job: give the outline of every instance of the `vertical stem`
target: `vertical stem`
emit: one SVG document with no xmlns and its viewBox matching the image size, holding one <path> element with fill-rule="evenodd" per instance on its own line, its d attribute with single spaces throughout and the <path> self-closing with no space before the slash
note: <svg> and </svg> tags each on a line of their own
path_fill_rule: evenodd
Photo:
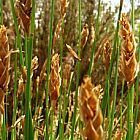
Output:
<svg viewBox="0 0 140 140">
<path fill-rule="evenodd" d="M 64 123 L 65 119 L 63 117 L 61 122 L 61 118 L 62 114 L 62 108 L 64 113 L 64 107 L 63 109 L 62 104 L 63 101 L 63 106 L 65 105 L 65 97 L 64 95 L 63 98 L 64 102 L 63 100 L 62 102 L 62 94 L 63 94 L 62 87 L 63 86 L 61 83 L 60 90 L 59 105 L 59 120 L 60 118 L 59 122 L 59 126 L 60 126 L 59 130 L 59 134 L 60 140 L 62 139 L 63 140 L 64 138 L 64 134 L 63 136 L 64 130 Z M 60 69 L 60 74 L 61 80 L 63 76 L 62 69 L 62 64 L 63 50 L 63 36 L 62 35 L 63 35 L 61 31 L 61 37 L 60 50 L 60 65 L 61 71 Z M 62 31 L 63 29 L 64 23 L 64 19 L 62 22 Z"/>
<path fill-rule="evenodd" d="M 75 102 L 74 108 L 74 112 L 72 120 L 72 124 L 71 135 L 71 140 L 75 139 L 74 138 L 74 133 L 75 127 L 76 117 L 78 102 L 78 89 L 80 76 L 80 72 L 81 62 L 78 61 L 77 64 L 77 71 L 76 86 L 76 91 L 74 100 Z M 80 59 L 81 51 L 81 41 L 80 43 L 81 39 L 81 0 L 79 0 L 78 6 L 79 4 L 79 11 L 78 9 L 79 13 L 79 39 L 80 41 L 79 40 L 78 51 L 78 55 Z"/>
<path fill-rule="evenodd" d="M 122 121 L 123 117 L 123 113 L 122 115 L 123 111 L 123 99 L 124 85 L 124 81 L 123 79 L 122 84 L 121 97 L 121 104 L 120 115 L 121 113 L 120 118 L 120 129 L 122 132 L 123 126 Z"/>
<path fill-rule="evenodd" d="M 109 123 L 109 124 L 108 139 L 111 140 L 112 134 L 112 130 L 114 123 L 113 125 L 115 111 L 116 101 L 117 89 L 118 75 L 118 69 L 119 57 L 120 51 L 119 47 L 117 47 L 117 55 L 116 62 L 115 77 L 114 89 L 113 100 L 113 104 L 111 110 L 111 117 Z M 116 45 L 118 46 L 119 45 L 118 40 L 119 40 L 117 37 L 117 44 Z"/>
<path fill-rule="evenodd" d="M 135 127 L 136 129 L 137 122 L 139 111 L 139 94 L 140 96 L 139 92 L 140 94 L 139 87 L 140 83 L 139 82 L 140 76 L 140 72 L 139 70 L 136 80 L 136 86 L 135 84 L 136 92 L 136 105 L 134 117 L 134 124 L 133 129 L 134 127 L 133 135 L 134 137 L 135 131 Z M 138 65 L 140 62 L 140 24 L 139 26 L 139 39 L 138 52 Z"/>
<path fill-rule="evenodd" d="M 132 28 L 134 32 L 135 27 L 134 20 L 134 0 L 132 0 L 131 7 L 132 7 L 131 16 Z"/>
<path fill-rule="evenodd" d="M 48 54 L 47 69 L 47 75 L 46 90 L 46 118 L 45 122 L 46 126 L 46 130 L 45 139 L 48 140 L 49 139 L 48 128 L 49 127 L 48 122 L 49 115 L 48 114 L 49 110 L 48 109 L 48 104 L 49 96 L 48 98 L 49 88 L 49 77 L 50 73 L 51 59 L 51 50 L 52 46 L 53 32 L 53 27 L 54 13 L 54 0 L 51 0 L 51 4 L 50 15 L 49 30 L 50 31 L 49 36 L 49 42 L 47 51 L 49 52 L 47 52 Z"/>
<path fill-rule="evenodd" d="M 19 50 L 20 54 L 20 63 L 23 67 L 23 58 L 21 44 L 21 38 L 19 33 L 18 26 L 17 18 L 15 12 L 14 5 L 14 1 L 12 0 L 10 0 L 11 8 L 14 21 L 15 29 L 17 37 L 16 36 L 16 40 L 15 51 L 18 47 L 20 51 Z M 17 56 L 17 54 L 15 54 L 15 58 L 14 71 L 15 78 L 14 81 L 15 79 L 14 86 L 14 98 L 13 96 L 14 100 L 13 98 L 14 102 L 13 113 L 12 124 L 14 124 L 16 120 L 16 115 L 17 101 L 16 97 L 17 89 L 17 59 L 18 61 Z M 11 138 L 11 140 L 15 140 L 16 138 L 16 130 L 15 127 L 12 131 Z"/>
<path fill-rule="evenodd" d="M 112 72 L 113 65 L 116 57 L 116 51 L 117 43 L 119 28 L 119 23 L 121 15 L 122 7 L 123 4 L 123 0 L 120 0 L 120 5 L 118 18 L 117 25 L 116 29 L 114 42 L 113 49 L 111 57 L 111 60 L 108 73 L 106 79 L 105 85 L 105 89 L 108 89 L 108 86 L 110 89 L 110 83 L 107 81 L 110 81 Z M 102 104 L 101 103 L 103 115 L 105 114 L 105 112 L 107 105 L 108 101 L 107 101 L 109 93 L 107 92 L 110 90 L 105 90 L 105 93 L 103 97 Z"/>
<path fill-rule="evenodd" d="M 88 72 L 88 75 L 91 76 L 94 63 L 94 56 L 96 44 L 96 41 L 98 37 L 99 28 L 99 24 L 100 10 L 101 0 L 99 0 L 98 7 L 98 13 L 95 26 L 95 38 L 92 49 L 90 61 Z"/>
<path fill-rule="evenodd" d="M 133 111 L 134 97 L 134 85 L 132 85 L 132 88 L 131 86 L 128 92 L 128 122 L 127 120 L 128 124 L 128 129 L 127 138 L 128 140 L 132 140 L 133 136 Z"/>
<path fill-rule="evenodd" d="M 23 137 L 27 140 L 32 140 L 34 139 L 32 122 L 31 104 L 31 65 L 32 57 L 33 43 L 33 39 L 35 23 L 35 0 L 32 0 L 32 9 L 31 20 L 30 31 L 30 35 L 31 36 L 27 37 L 27 50 L 26 52 L 28 64 L 27 65 L 27 81 L 26 86 L 25 101 L 25 125 L 24 129 L 25 137 Z"/>
</svg>

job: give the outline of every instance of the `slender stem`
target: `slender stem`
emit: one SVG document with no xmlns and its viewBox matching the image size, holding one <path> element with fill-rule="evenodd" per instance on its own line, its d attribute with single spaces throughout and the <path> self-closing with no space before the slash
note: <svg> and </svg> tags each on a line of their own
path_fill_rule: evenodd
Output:
<svg viewBox="0 0 140 140">
<path fill-rule="evenodd" d="M 134 117 L 134 124 L 133 129 L 134 127 L 133 136 L 135 134 L 135 130 L 137 123 L 139 111 L 139 94 L 140 96 L 139 92 L 140 94 L 139 87 L 140 83 L 139 82 L 140 76 L 140 72 L 139 70 L 136 80 L 136 86 L 135 84 L 136 91 L 136 105 Z M 137 62 L 139 65 L 140 61 L 140 24 L 139 26 L 139 39 L 138 52 L 138 60 L 137 58 L 138 62 Z"/>
<path fill-rule="evenodd" d="M 74 133 L 76 120 L 76 116 L 78 103 L 78 89 L 80 76 L 80 72 L 81 62 L 78 61 L 77 64 L 77 71 L 76 86 L 76 91 L 74 100 L 75 102 L 74 108 L 74 112 L 72 120 L 72 124 L 71 135 L 71 140 L 75 139 L 74 138 Z M 79 2 L 78 6 L 79 4 L 79 39 L 81 42 L 81 0 L 77 1 Z M 80 59 L 81 51 L 81 43 L 79 41 L 78 51 L 78 55 Z"/>
<path fill-rule="evenodd" d="M 124 85 L 124 81 L 123 79 L 122 84 L 121 97 L 121 104 L 120 115 L 121 113 L 120 118 L 120 130 L 124 129 L 123 128 L 123 124 L 122 122 L 123 116 L 123 99 Z"/>
<path fill-rule="evenodd" d="M 133 32 L 135 30 L 134 17 L 134 0 L 132 0 L 131 5 L 132 9 L 131 14 L 131 18 L 132 26 Z"/>
<path fill-rule="evenodd" d="M 23 58 L 22 53 L 21 42 L 21 38 L 19 33 L 17 20 L 14 7 L 14 3 L 13 0 L 10 0 L 12 13 L 14 21 L 15 28 L 17 37 L 16 38 L 16 42 L 17 42 L 15 46 L 15 51 L 18 47 L 20 51 L 20 64 L 23 65 Z M 17 101 L 16 97 L 18 96 L 16 96 L 17 90 L 17 54 L 15 54 L 15 58 L 14 71 L 15 78 L 14 81 L 15 79 L 14 86 L 14 98 L 13 96 L 14 100 L 13 98 L 14 102 L 13 113 L 12 123 L 14 124 L 16 120 L 16 115 Z M 16 138 L 16 130 L 15 127 L 12 131 L 11 138 L 11 140 L 15 140 Z"/>
<path fill-rule="evenodd" d="M 49 42 L 47 50 L 48 51 L 48 55 L 47 68 L 47 75 L 46 90 L 46 118 L 45 122 L 46 126 L 46 132 L 45 139 L 48 140 L 49 139 L 48 128 L 49 127 L 48 122 L 49 115 L 48 114 L 49 110 L 48 109 L 48 105 L 49 95 L 48 97 L 49 89 L 49 77 L 50 73 L 51 59 L 51 50 L 52 46 L 53 32 L 53 27 L 54 13 L 54 0 L 51 0 L 51 4 L 50 15 L 49 30 L 50 30 L 49 37 Z"/>
<path fill-rule="evenodd" d="M 118 46 L 117 48 L 117 56 L 116 60 L 117 58 L 116 62 L 115 77 L 114 90 L 113 99 L 113 103 L 111 111 L 111 117 L 109 123 L 109 124 L 108 139 L 111 140 L 112 133 L 112 129 L 114 124 L 113 125 L 115 111 L 116 101 L 117 89 L 118 75 L 118 70 L 119 56 L 120 52 L 119 54 L 120 50 Z M 119 44 L 117 40 L 117 46 Z M 118 38 L 117 39 L 118 41 Z"/>
<path fill-rule="evenodd" d="M 63 118 L 62 117 L 62 121 L 61 123 L 62 109 L 62 101 L 63 89 L 62 91 L 63 86 L 61 83 L 60 90 L 59 105 L 59 119 L 60 119 L 59 123 L 60 129 L 59 130 L 59 134 L 60 140 L 63 140 L 64 138 L 64 123 L 65 119 Z M 63 35 L 61 31 L 61 37 L 60 50 L 60 76 L 62 80 L 63 75 L 62 66 L 63 51 L 63 36 L 62 35 Z M 63 101 L 63 108 L 65 105 L 65 94 L 64 92 Z M 62 31 L 64 26 L 64 21 L 62 21 Z M 63 111 L 64 113 L 64 110 Z"/>
<path fill-rule="evenodd" d="M 16 120 L 16 113 L 17 101 L 17 97 L 16 99 L 17 95 L 16 97 L 17 89 L 17 82 L 14 82 L 14 98 L 13 96 L 14 100 L 13 114 L 12 123 L 14 124 Z M 15 74 L 14 80 L 17 81 L 17 52 L 15 55 L 14 68 L 14 76 Z M 16 140 L 16 130 L 15 127 L 12 131 L 11 140 Z M 21 43 L 18 41 L 20 41 L 17 37 L 16 39 L 17 41 L 15 42 L 17 42 L 15 46 L 15 50 L 17 47 L 18 43 Z"/>
<path fill-rule="evenodd" d="M 91 76 L 94 63 L 94 56 L 96 44 L 96 41 L 98 37 L 99 28 L 99 24 L 100 10 L 101 4 L 101 0 L 99 0 L 98 7 L 98 12 L 96 21 L 95 32 L 95 38 L 92 49 L 90 61 L 88 72 L 88 75 Z"/>
<path fill-rule="evenodd" d="M 133 136 L 133 111 L 134 97 L 134 85 L 132 85 L 132 88 L 131 86 L 128 92 L 128 118 L 127 123 L 128 121 L 128 129 L 127 138 L 128 140 L 132 140 Z"/>
<path fill-rule="evenodd" d="M 27 140 L 31 140 L 35 139 L 32 137 L 34 137 L 33 130 L 32 121 L 31 106 L 31 65 L 32 57 L 33 43 L 33 39 L 35 38 L 33 38 L 35 23 L 35 0 L 32 0 L 32 11 L 31 18 L 30 33 L 29 37 L 27 37 L 27 52 L 26 52 L 28 64 L 27 65 L 27 81 L 26 86 L 25 101 L 25 113 L 26 111 L 25 118 L 25 126 L 24 131 L 25 137 L 23 137 Z"/>
<path fill-rule="evenodd" d="M 105 89 L 108 89 L 108 86 L 110 89 L 110 83 L 107 81 L 111 81 L 110 80 L 112 72 L 113 65 L 116 57 L 116 51 L 117 43 L 119 28 L 119 23 L 121 15 L 122 8 L 123 2 L 123 0 L 120 0 L 120 5 L 118 18 L 117 25 L 116 29 L 114 42 L 113 49 L 111 57 L 111 60 L 108 73 L 106 79 L 105 85 Z M 101 106 L 102 108 L 103 116 L 105 113 L 105 112 L 107 105 L 108 101 L 107 101 L 109 93 L 107 92 L 110 90 L 105 90 L 105 94 L 104 94 Z"/>
<path fill-rule="evenodd" d="M 15 11 L 14 6 L 14 1 L 12 0 L 10 0 L 12 13 L 15 27 L 16 34 L 18 39 L 16 40 L 21 40 L 21 36 L 18 29 L 18 23 Z M 24 64 L 23 59 L 22 48 L 20 43 L 18 43 L 18 45 L 16 49 L 19 48 L 20 58 L 20 63 L 22 67 Z"/>
</svg>

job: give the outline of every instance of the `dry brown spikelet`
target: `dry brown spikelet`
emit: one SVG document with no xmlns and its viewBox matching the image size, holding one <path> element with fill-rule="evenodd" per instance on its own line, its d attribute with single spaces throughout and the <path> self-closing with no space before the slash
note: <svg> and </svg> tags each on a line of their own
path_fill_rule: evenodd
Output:
<svg viewBox="0 0 140 140">
<path fill-rule="evenodd" d="M 94 45 L 93 44 L 95 37 L 95 30 L 93 24 L 91 25 L 90 38 L 90 45 Z"/>
<path fill-rule="evenodd" d="M 130 25 L 128 21 L 128 19 L 127 19 L 125 14 L 122 14 L 122 19 L 121 17 L 120 23 L 122 26 L 120 30 L 120 37 L 121 35 L 123 42 L 122 40 L 121 56 L 121 61 L 120 63 L 121 67 L 120 68 L 124 78 L 125 78 L 125 79 L 129 84 L 133 82 L 137 74 L 137 63 L 136 58 L 135 54 L 136 56 L 136 52 L 135 41 L 134 36 L 131 30 Z"/>
<path fill-rule="evenodd" d="M 69 53 L 67 53 L 67 56 L 63 58 L 64 62 L 63 60 L 63 70 L 62 68 L 63 76 L 63 84 L 62 84 L 66 89 L 68 87 L 71 75 L 72 70 L 74 65 L 74 57 Z"/>
<path fill-rule="evenodd" d="M 0 103 L 0 110 L 3 114 L 4 112 L 4 100 L 5 92 L 6 92 L 9 81 L 9 73 L 10 61 L 8 40 L 7 34 L 7 30 L 5 26 L 1 26 L 0 29 L 0 100 L 1 98 Z"/>
<path fill-rule="evenodd" d="M 60 7 L 61 17 L 58 22 L 54 33 L 53 42 L 53 48 L 55 46 L 57 39 L 59 39 L 60 34 L 62 30 L 62 24 L 64 19 L 66 15 L 66 8 L 68 7 L 69 3 L 67 0 L 61 0 L 60 3 Z"/>
<path fill-rule="evenodd" d="M 103 138 L 103 131 L 102 126 L 103 118 L 101 110 L 99 105 L 99 101 L 97 96 L 93 89 L 96 88 L 92 85 L 91 80 L 89 77 L 85 77 L 84 79 L 84 83 L 82 83 L 80 87 L 79 100 L 79 105 L 81 118 L 84 123 L 85 127 L 82 132 L 82 134 L 85 140 L 102 140 Z"/>
<path fill-rule="evenodd" d="M 61 5 L 61 14 L 63 18 L 64 18 L 66 14 L 66 10 L 69 4 L 68 0 L 62 0 L 60 1 Z"/>
<path fill-rule="evenodd" d="M 19 0 L 17 0 L 15 4 L 16 13 L 19 20 L 19 24 L 21 24 L 26 34 L 29 34 L 30 23 L 31 17 L 31 0 L 27 0 L 24 2 L 23 2 Z"/>
<path fill-rule="evenodd" d="M 66 44 L 67 47 L 71 55 L 78 60 L 81 61 L 81 60 L 76 53 L 72 48 L 72 47 Z"/>
<path fill-rule="evenodd" d="M 80 44 L 82 48 L 84 48 L 87 42 L 87 41 L 89 34 L 88 24 L 85 24 L 82 30 L 81 35 L 81 44 Z"/>
<path fill-rule="evenodd" d="M 111 45 L 109 41 L 110 40 L 106 40 L 106 41 L 103 45 L 103 61 L 105 65 L 106 71 L 108 71 L 110 63 L 111 57 L 111 51 L 112 53 Z"/>
<path fill-rule="evenodd" d="M 57 104 L 57 102 L 59 95 L 60 81 L 60 77 L 59 70 L 60 72 L 59 61 L 59 56 L 60 55 L 56 54 L 52 57 L 51 65 L 50 80 L 50 98 L 52 106 L 55 108 Z"/>
</svg>

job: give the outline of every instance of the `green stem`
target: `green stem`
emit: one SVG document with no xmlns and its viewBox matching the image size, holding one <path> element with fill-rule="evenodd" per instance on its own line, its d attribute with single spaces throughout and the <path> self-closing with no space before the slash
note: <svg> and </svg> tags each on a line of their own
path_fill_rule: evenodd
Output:
<svg viewBox="0 0 140 140">
<path fill-rule="evenodd" d="M 120 118 L 120 130 L 123 130 L 123 122 L 122 124 L 123 116 L 123 99 L 124 85 L 124 81 L 123 79 L 122 84 L 121 97 L 121 104 L 120 115 L 121 113 Z"/>
<path fill-rule="evenodd" d="M 18 23 L 15 11 L 14 5 L 14 1 L 12 0 L 10 0 L 12 13 L 15 27 L 16 34 L 18 39 L 16 39 L 20 42 L 21 38 L 21 36 L 18 29 Z M 21 44 L 22 43 L 18 43 L 17 48 L 14 48 L 17 49 L 18 48 L 19 49 L 20 57 L 20 62 L 21 66 L 24 66 L 23 57 Z"/>
<path fill-rule="evenodd" d="M 134 127 L 133 136 L 135 134 L 135 130 L 137 123 L 139 111 L 139 94 L 140 96 L 139 92 L 140 94 L 139 87 L 140 83 L 139 82 L 140 76 L 140 72 L 139 70 L 136 80 L 136 86 L 135 84 L 136 92 L 136 106 L 134 116 L 134 124 L 133 129 Z M 138 65 L 140 62 L 140 24 L 139 26 L 139 39 L 138 52 Z"/>
<path fill-rule="evenodd" d="M 133 111 L 134 97 L 134 85 L 132 85 L 129 90 L 128 93 L 128 118 L 127 123 L 128 121 L 128 127 L 127 138 L 128 140 L 132 140 L 133 138 Z"/>
<path fill-rule="evenodd" d="M 80 76 L 80 72 L 81 62 L 78 61 L 77 64 L 77 71 L 76 86 L 76 91 L 74 100 L 75 102 L 74 108 L 74 112 L 72 120 L 72 124 L 71 135 L 71 140 L 75 139 L 74 138 L 74 133 L 76 120 L 76 116 L 78 103 L 78 89 Z M 79 7 L 79 40 L 81 40 L 81 0 L 79 0 L 79 5 L 78 3 Z M 78 51 L 78 55 L 80 59 L 81 53 L 81 43 L 79 41 Z"/>
<path fill-rule="evenodd" d="M 50 73 L 51 59 L 51 50 L 52 46 L 53 32 L 53 27 L 54 13 L 54 0 L 51 0 L 51 4 L 50 15 L 50 19 L 49 28 L 50 32 L 49 37 L 49 42 L 47 50 L 48 51 L 48 55 L 47 68 L 47 75 L 46 90 L 46 118 L 45 122 L 46 126 L 46 130 L 45 139 L 47 140 L 49 139 L 48 128 L 49 127 L 48 120 L 49 116 L 48 112 L 49 113 L 48 105 L 49 95 L 48 97 L 49 89 L 49 77 Z"/>
<path fill-rule="evenodd" d="M 102 104 L 101 105 L 103 114 L 104 116 L 107 105 L 108 101 L 107 102 L 108 96 L 109 95 L 111 94 L 107 92 L 110 90 L 106 90 L 107 89 L 109 88 L 110 89 L 110 83 L 107 81 L 110 81 L 112 72 L 113 66 L 116 56 L 116 51 L 117 43 L 119 28 L 119 23 L 121 15 L 122 8 L 123 2 L 123 0 L 120 0 L 120 5 L 118 18 L 117 25 L 116 29 L 114 42 L 113 49 L 111 57 L 111 60 L 108 73 L 106 79 L 105 85 L 105 93 L 103 97 Z"/>
<path fill-rule="evenodd" d="M 32 57 L 33 45 L 33 41 L 34 37 L 33 37 L 35 25 L 35 0 L 32 0 L 32 11 L 31 18 L 30 33 L 29 37 L 27 37 L 27 50 L 26 52 L 28 64 L 27 65 L 27 81 L 26 86 L 25 101 L 25 123 L 24 134 L 25 134 L 24 138 L 27 140 L 33 140 L 34 138 L 33 130 L 32 121 L 31 105 L 31 67 Z"/>
<path fill-rule="evenodd" d="M 89 67 L 88 71 L 88 75 L 91 76 L 94 63 L 94 56 L 96 45 L 96 41 L 98 37 L 99 28 L 99 24 L 100 10 L 101 4 L 101 0 L 99 0 L 98 7 L 98 13 L 96 21 L 95 30 L 95 38 L 92 49 L 91 54 Z"/>
<path fill-rule="evenodd" d="M 112 129 L 114 124 L 113 125 L 115 111 L 116 101 L 117 89 L 118 75 L 118 68 L 119 58 L 120 50 L 118 46 L 117 48 L 117 56 L 116 60 L 117 58 L 116 62 L 115 77 L 114 89 L 113 98 L 113 103 L 111 111 L 111 117 L 109 123 L 109 124 L 108 139 L 111 140 L 112 133 Z M 118 41 L 118 37 L 117 40 L 117 46 L 119 44 Z"/>
</svg>

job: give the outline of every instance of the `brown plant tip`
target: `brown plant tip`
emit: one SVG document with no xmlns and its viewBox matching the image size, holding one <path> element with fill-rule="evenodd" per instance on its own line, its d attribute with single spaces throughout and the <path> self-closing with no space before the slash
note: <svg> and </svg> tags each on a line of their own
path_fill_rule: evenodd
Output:
<svg viewBox="0 0 140 140">
<path fill-rule="evenodd" d="M 60 76 L 59 71 L 60 73 L 59 60 L 59 56 L 60 55 L 56 54 L 52 57 L 51 65 L 50 80 L 50 96 L 51 102 L 53 107 L 56 107 L 58 96 L 59 98 L 59 94 L 60 82 Z"/>
<path fill-rule="evenodd" d="M 137 74 L 137 68 L 138 64 L 137 66 L 136 54 L 135 39 L 133 34 L 131 30 L 131 27 L 128 20 L 126 16 L 126 14 L 122 14 L 122 17 L 120 21 L 121 26 L 120 33 L 121 38 L 122 36 L 122 40 L 121 57 L 120 66 L 121 72 L 123 75 L 123 76 L 128 83 L 132 83 L 134 80 Z"/>
<path fill-rule="evenodd" d="M 63 18 L 64 18 L 66 14 L 66 10 L 69 4 L 68 0 L 60 0 L 61 6 L 61 14 Z"/>
<path fill-rule="evenodd" d="M 76 53 L 72 48 L 71 46 L 66 44 L 66 46 L 72 56 L 78 60 L 81 61 L 81 60 Z"/>
<path fill-rule="evenodd" d="M 30 19 L 31 15 L 31 0 L 26 0 L 24 4 L 22 1 L 17 0 L 15 4 L 16 13 L 19 19 L 19 21 L 22 21 L 18 23 L 23 27 L 23 28 L 26 34 L 29 34 L 30 23 L 31 17 Z"/>
<path fill-rule="evenodd" d="M 38 57 L 36 56 L 32 59 L 31 68 L 32 71 L 37 69 L 39 65 L 38 62 Z"/>
<path fill-rule="evenodd" d="M 106 71 L 108 71 L 110 63 L 111 57 L 111 51 L 112 53 L 111 45 L 109 41 L 110 40 L 106 40 L 106 41 L 103 45 L 103 61 L 105 65 Z"/>
<path fill-rule="evenodd" d="M 55 29 L 53 40 L 53 48 L 55 46 L 57 39 L 61 38 L 60 37 L 60 34 L 62 30 L 62 24 L 64 19 L 66 15 L 66 10 L 69 4 L 70 3 L 66 0 L 61 0 L 60 2 L 60 6 L 61 18 L 59 20 Z"/>
<path fill-rule="evenodd" d="M 93 45 L 95 38 L 95 30 L 93 25 L 91 25 L 90 38 L 90 45 Z"/>
<path fill-rule="evenodd" d="M 95 92 L 94 88 L 95 88 L 91 82 L 91 79 L 89 77 L 85 77 L 84 79 L 84 83 L 81 84 L 79 91 L 79 104 L 81 120 L 82 120 L 85 126 L 85 127 L 82 134 L 85 140 L 102 140 L 103 138 L 103 131 L 102 126 L 103 118 L 101 110 L 99 104 L 99 100 Z M 98 89 L 97 87 L 96 90 Z"/>
<path fill-rule="evenodd" d="M 0 104 L 0 110 L 3 114 L 4 112 L 4 99 L 5 93 L 7 89 L 9 81 L 9 74 L 10 60 L 8 40 L 7 34 L 7 30 L 5 26 L 1 26 L 0 29 L 0 99 L 1 97 Z"/>
<path fill-rule="evenodd" d="M 84 48 L 87 42 L 87 41 L 89 34 L 88 24 L 85 24 L 82 30 L 81 35 L 81 44 L 80 44 L 82 48 Z"/>
</svg>

